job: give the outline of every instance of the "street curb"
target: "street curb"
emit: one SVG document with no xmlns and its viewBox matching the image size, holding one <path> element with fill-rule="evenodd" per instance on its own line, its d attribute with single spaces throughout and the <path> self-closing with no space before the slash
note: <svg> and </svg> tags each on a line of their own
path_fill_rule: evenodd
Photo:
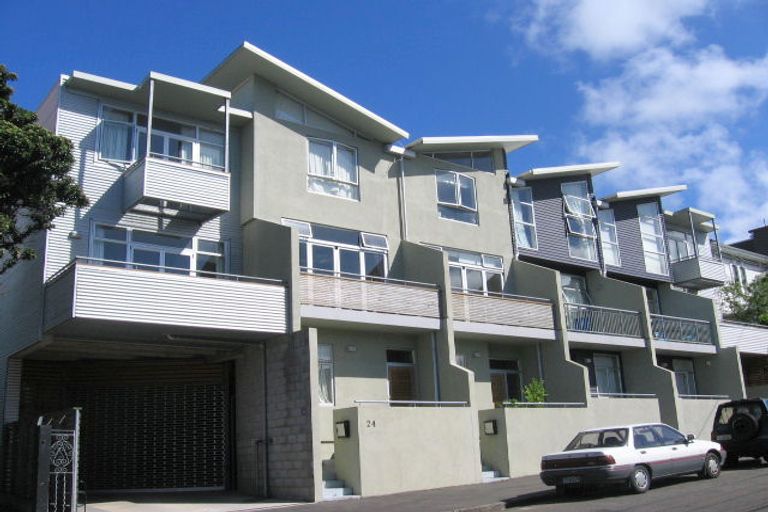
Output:
<svg viewBox="0 0 768 512">
<path fill-rule="evenodd" d="M 545 490 L 519 495 L 502 501 L 489 504 L 466 507 L 465 508 L 451 509 L 444 512 L 502 512 L 510 508 L 527 504 L 540 498 L 551 494 L 551 490 Z"/>
<path fill-rule="evenodd" d="M 504 502 L 497 502 L 496 503 L 474 506 L 467 507 L 465 508 L 453 509 L 445 512 L 503 512 L 507 508 Z"/>
</svg>

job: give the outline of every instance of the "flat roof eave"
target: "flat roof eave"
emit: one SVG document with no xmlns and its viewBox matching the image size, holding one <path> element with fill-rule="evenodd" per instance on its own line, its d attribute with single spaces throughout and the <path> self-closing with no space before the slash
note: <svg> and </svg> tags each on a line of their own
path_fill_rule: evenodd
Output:
<svg viewBox="0 0 768 512">
<path fill-rule="evenodd" d="M 621 163 L 617 161 L 607 162 L 570 165 L 552 167 L 534 168 L 519 174 L 517 177 L 527 181 L 560 177 L 586 175 L 595 176 L 619 167 Z"/>
<path fill-rule="evenodd" d="M 423 137 L 410 143 L 405 147 L 417 152 L 475 151 L 479 151 L 495 149 L 502 149 L 506 152 L 511 152 L 538 141 L 539 137 L 535 135 L 484 135 L 482 136 L 441 136 Z"/>
</svg>

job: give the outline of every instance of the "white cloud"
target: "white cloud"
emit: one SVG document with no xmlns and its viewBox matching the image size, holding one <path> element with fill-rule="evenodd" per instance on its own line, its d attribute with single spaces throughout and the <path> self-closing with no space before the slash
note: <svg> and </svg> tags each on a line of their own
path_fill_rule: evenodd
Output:
<svg viewBox="0 0 768 512">
<path fill-rule="evenodd" d="M 579 51 L 584 52 L 595 60 L 604 60 L 631 55 L 648 48 L 663 44 L 678 46 L 693 41 L 696 37 L 681 23 L 684 18 L 706 14 L 711 0 L 534 0 L 528 11 L 521 16 L 514 17 L 512 23 L 514 30 L 522 33 L 531 47 L 544 52 L 565 53 Z"/>
</svg>

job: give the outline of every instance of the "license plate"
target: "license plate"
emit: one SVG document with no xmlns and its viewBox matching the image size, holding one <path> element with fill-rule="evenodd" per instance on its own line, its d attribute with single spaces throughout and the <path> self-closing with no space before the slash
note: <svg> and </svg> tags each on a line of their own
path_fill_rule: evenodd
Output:
<svg viewBox="0 0 768 512">
<path fill-rule="evenodd" d="M 716 440 L 719 441 L 731 440 L 732 438 L 733 437 L 729 434 L 724 434 L 722 435 L 718 435 L 716 436 Z"/>
<path fill-rule="evenodd" d="M 571 484 L 577 484 L 581 483 L 581 477 L 577 476 L 570 476 L 566 477 L 562 477 L 562 484 L 566 485 Z"/>
</svg>

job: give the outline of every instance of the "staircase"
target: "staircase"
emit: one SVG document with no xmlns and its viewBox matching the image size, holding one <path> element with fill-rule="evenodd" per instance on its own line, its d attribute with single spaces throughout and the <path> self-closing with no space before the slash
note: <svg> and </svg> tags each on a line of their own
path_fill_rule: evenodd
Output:
<svg viewBox="0 0 768 512">
<path fill-rule="evenodd" d="M 360 495 L 354 495 L 352 489 L 346 486 L 345 482 L 337 478 L 335 471 L 335 465 L 333 459 L 322 461 L 323 477 L 323 500 L 328 501 L 360 498 Z"/>
<path fill-rule="evenodd" d="M 487 465 L 483 464 L 482 469 L 482 479 L 483 483 L 488 483 L 500 481 L 504 481 L 510 478 L 501 476 L 500 472 L 494 469 Z"/>
</svg>

